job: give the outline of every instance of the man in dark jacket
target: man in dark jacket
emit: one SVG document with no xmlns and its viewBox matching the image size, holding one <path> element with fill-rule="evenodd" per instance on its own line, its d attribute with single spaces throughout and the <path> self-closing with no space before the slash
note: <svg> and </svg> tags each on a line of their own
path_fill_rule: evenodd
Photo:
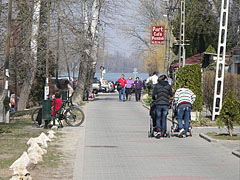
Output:
<svg viewBox="0 0 240 180">
<path fill-rule="evenodd" d="M 166 121 L 168 112 L 169 104 L 169 98 L 173 96 L 172 89 L 167 80 L 167 76 L 165 75 L 161 75 L 158 80 L 158 82 L 154 88 L 152 96 L 152 99 L 155 100 L 156 108 L 156 112 L 157 116 L 156 121 L 156 130 L 155 137 L 158 138 L 165 135 L 166 133 Z"/>
</svg>

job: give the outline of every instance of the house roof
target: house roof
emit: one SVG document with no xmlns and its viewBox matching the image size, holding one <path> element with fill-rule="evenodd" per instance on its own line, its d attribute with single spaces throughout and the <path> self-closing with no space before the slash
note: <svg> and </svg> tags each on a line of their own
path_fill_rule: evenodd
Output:
<svg viewBox="0 0 240 180">
<path fill-rule="evenodd" d="M 193 56 L 186 59 L 185 64 L 186 65 L 201 64 L 202 60 L 202 56 L 203 58 L 202 54 L 198 53 L 200 54 L 197 54 Z M 177 68 L 179 65 L 179 63 L 176 63 L 171 66 L 173 68 Z M 182 68 L 182 61 L 180 65 Z"/>
</svg>

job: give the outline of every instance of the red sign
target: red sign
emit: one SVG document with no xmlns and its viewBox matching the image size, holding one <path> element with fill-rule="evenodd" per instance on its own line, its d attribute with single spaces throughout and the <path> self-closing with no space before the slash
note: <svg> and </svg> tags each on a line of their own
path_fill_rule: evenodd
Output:
<svg viewBox="0 0 240 180">
<path fill-rule="evenodd" d="M 152 26 L 152 32 L 151 43 L 154 44 L 164 44 L 164 30 L 165 30 L 164 26 Z"/>
</svg>

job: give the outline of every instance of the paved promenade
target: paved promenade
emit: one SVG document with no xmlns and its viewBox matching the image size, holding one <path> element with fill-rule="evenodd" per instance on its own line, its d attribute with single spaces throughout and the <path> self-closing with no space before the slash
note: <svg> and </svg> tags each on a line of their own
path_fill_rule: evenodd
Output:
<svg viewBox="0 0 240 180">
<path fill-rule="evenodd" d="M 88 104 L 85 108 L 86 116 L 86 120 L 81 129 L 81 135 L 79 141 L 74 173 L 74 180 L 239 180 L 240 178 L 240 159 L 234 156 L 226 148 L 208 142 L 202 139 L 195 132 L 193 137 L 181 139 L 175 137 L 162 139 L 148 138 L 147 133 L 149 125 L 149 119 L 148 110 L 143 107 L 141 103 L 133 102 L 119 102 L 117 94 L 101 94 L 95 101 Z"/>
</svg>

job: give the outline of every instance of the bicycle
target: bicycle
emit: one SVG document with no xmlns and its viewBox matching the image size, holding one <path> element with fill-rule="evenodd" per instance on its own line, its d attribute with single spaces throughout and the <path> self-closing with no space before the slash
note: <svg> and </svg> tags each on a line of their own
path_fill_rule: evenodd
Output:
<svg viewBox="0 0 240 180">
<path fill-rule="evenodd" d="M 54 117 L 53 115 L 50 121 L 51 121 L 53 122 L 55 119 L 55 123 L 57 121 L 59 127 L 63 127 L 63 121 L 64 121 L 70 126 L 75 127 L 79 126 L 84 122 L 85 118 L 84 112 L 77 106 L 73 104 L 71 98 L 68 98 L 71 100 L 63 100 L 62 104 L 58 112 Z M 41 115 L 41 112 L 38 111 L 42 110 L 42 107 L 40 107 L 33 111 L 31 118 L 32 116 L 32 120 L 35 126 L 40 127 L 40 126 L 36 120 L 37 118 L 37 116 Z M 51 123 L 48 123 L 48 125 L 51 124 Z M 45 126 L 46 128 L 46 125 Z"/>
</svg>

